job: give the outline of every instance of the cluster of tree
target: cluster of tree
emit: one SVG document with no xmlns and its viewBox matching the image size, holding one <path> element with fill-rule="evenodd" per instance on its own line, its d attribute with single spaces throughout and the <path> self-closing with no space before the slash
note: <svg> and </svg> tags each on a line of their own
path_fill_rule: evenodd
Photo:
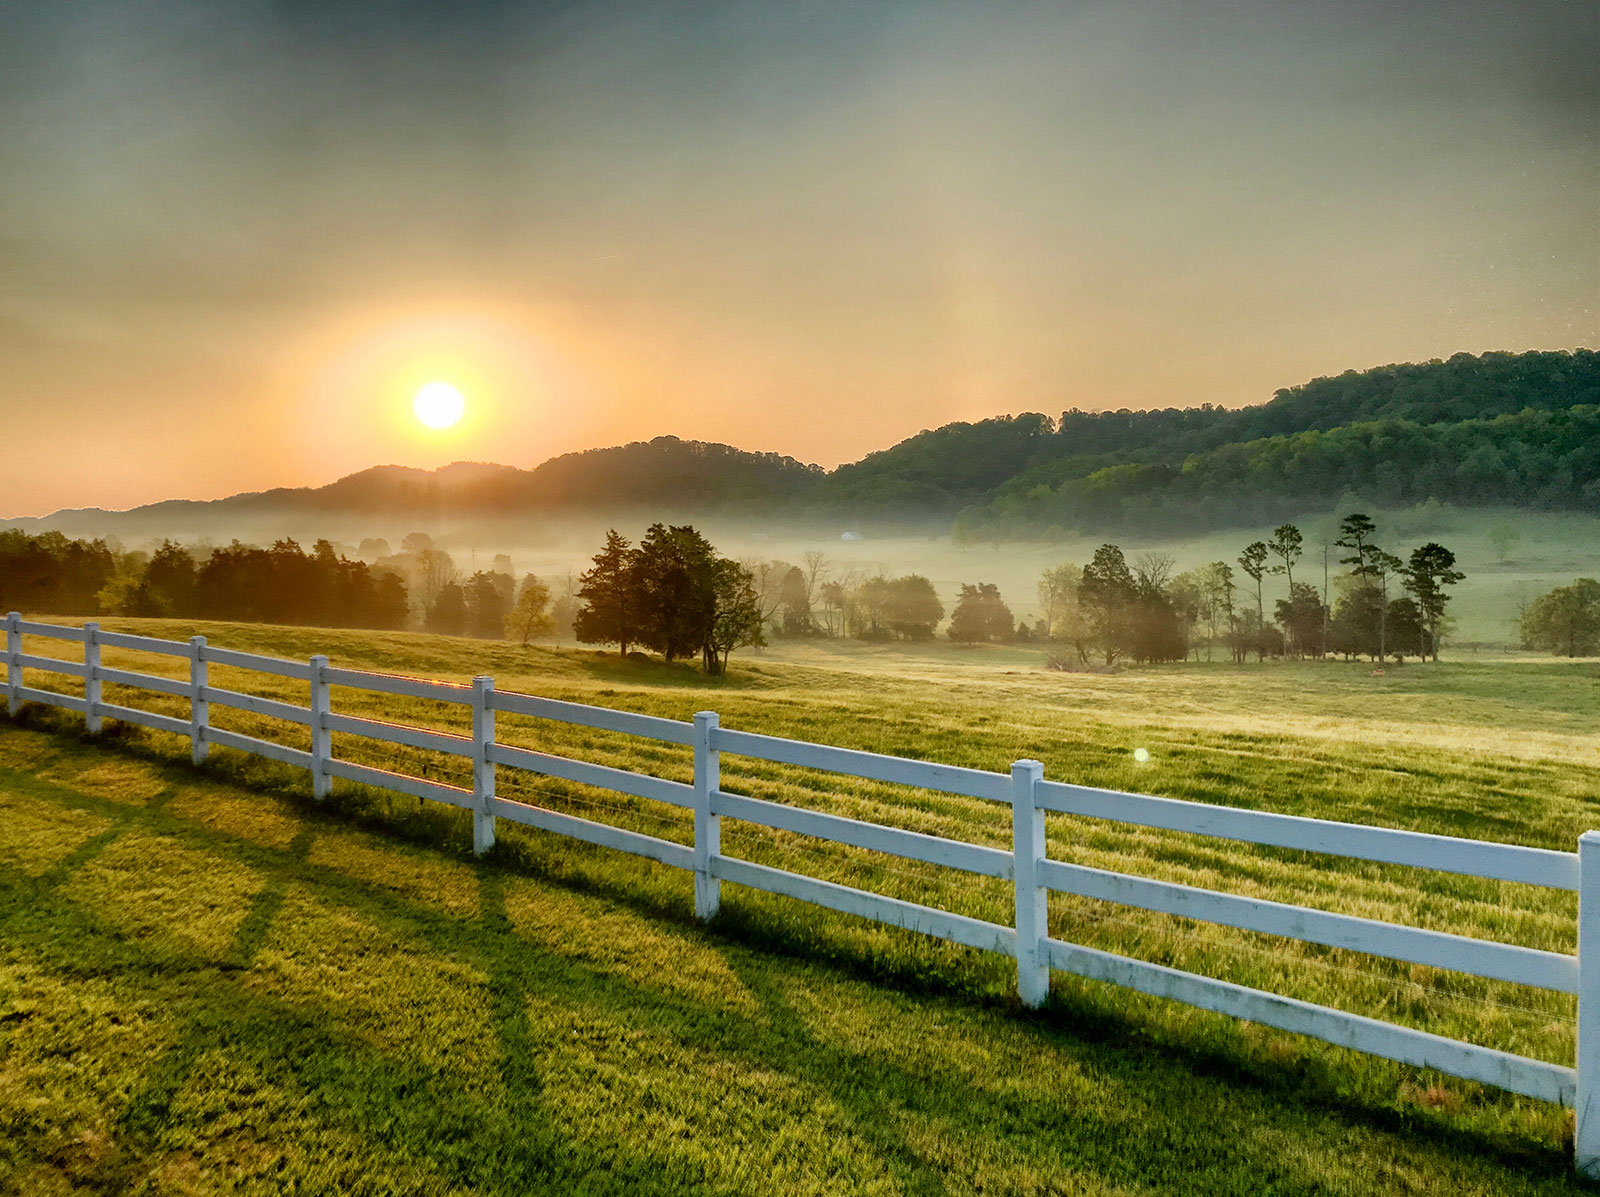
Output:
<svg viewBox="0 0 1600 1197">
<path fill-rule="evenodd" d="M 0 612 L 16 609 L 78 615 L 99 613 L 98 595 L 116 570 L 114 551 L 102 540 L 70 540 L 57 531 L 30 536 L 17 529 L 0 530 Z"/>
<path fill-rule="evenodd" d="M 1534 599 L 1521 613 L 1521 630 L 1525 647 L 1571 657 L 1600 655 L 1600 581 L 1581 577 L 1568 586 L 1558 587 Z"/>
<path fill-rule="evenodd" d="M 723 674 L 735 648 L 764 644 L 763 617 L 750 570 L 739 562 L 719 556 L 712 545 L 691 525 L 670 526 L 653 523 L 637 547 L 612 529 L 589 570 L 580 576 L 577 594 L 580 602 L 575 621 L 576 636 L 583 643 L 616 644 L 624 656 L 635 646 L 661 653 L 667 661 L 699 655 L 707 674 Z"/>
<path fill-rule="evenodd" d="M 385 539 L 371 538 L 361 541 L 358 555 L 372 560 L 374 569 L 403 578 L 411 598 L 411 622 L 433 633 L 489 639 L 511 638 L 523 644 L 570 630 L 576 600 L 569 594 L 554 600 L 549 587 L 530 573 L 517 582 L 509 555 L 495 555 L 490 569 L 464 574 L 447 551 L 439 547 L 427 533 L 413 532 L 403 538 L 396 553 Z"/>
<path fill-rule="evenodd" d="M 318 540 L 308 553 L 286 538 L 265 549 L 234 541 L 223 548 L 187 548 L 168 539 L 150 552 L 116 550 L 103 541 L 69 540 L 57 532 L 33 536 L 11 529 L 0 533 L 0 610 L 21 609 L 61 614 L 215 619 L 320 626 L 395 629 L 418 625 L 446 634 L 515 639 L 524 644 L 558 631 L 559 604 L 553 605 L 549 588 L 530 573 L 514 587 L 508 558 L 496 557 L 495 568 L 463 579 L 450 558 L 423 533 L 409 535 L 396 555 L 381 541 L 364 541 L 360 552 L 378 558 L 374 564 L 347 556 L 328 540 Z"/>
<path fill-rule="evenodd" d="M 200 618 L 394 629 L 406 625 L 407 591 L 400 577 L 339 554 L 331 543 L 321 539 L 308 554 L 293 540 L 279 540 L 266 550 L 234 541 L 226 547 L 192 550 L 168 540 L 151 552 L 116 550 L 104 541 L 69 540 L 55 532 L 32 537 L 12 529 L 0 534 L 0 609 L 14 608 L 75 615 L 112 614 L 152 617 Z"/>
<path fill-rule="evenodd" d="M 800 567 L 783 561 L 748 559 L 743 563 L 751 578 L 765 635 L 780 637 L 852 637 L 868 640 L 926 640 L 933 637 L 946 612 L 931 581 L 923 575 L 911 574 L 895 577 L 852 570 L 834 574 L 832 564 L 822 551 L 806 552 Z"/>
<path fill-rule="evenodd" d="M 264 549 L 235 542 L 199 555 L 171 541 L 165 541 L 147 558 L 140 552 L 121 555 L 116 573 L 101 595 L 101 610 L 124 615 L 237 620 L 287 624 L 390 629 L 406 626 L 409 605 L 405 585 L 399 577 L 339 554 L 328 540 L 318 540 L 308 554 L 293 540 L 283 539 Z"/>
<path fill-rule="evenodd" d="M 989 583 L 962 584 L 959 597 L 952 616 L 948 634 L 951 639 L 960 643 L 1009 642 L 1019 637 L 1012 612 L 1001 596 L 997 586 Z"/>
<path fill-rule="evenodd" d="M 1225 646 L 1235 661 L 1269 656 L 1322 657 L 1330 653 L 1383 660 L 1393 656 L 1435 657 L 1447 624 L 1448 589 L 1462 580 L 1451 551 L 1434 542 L 1419 546 L 1404 561 L 1375 543 L 1376 525 L 1358 512 L 1344 518 L 1336 545 L 1349 554 L 1338 559 L 1349 569 L 1337 579 L 1335 603 L 1293 574 L 1303 555 L 1304 535 L 1292 523 L 1278 527 L 1269 540 L 1248 544 L 1236 561 L 1247 583 L 1241 592 L 1232 563 L 1216 561 L 1176 575 L 1166 554 L 1143 554 L 1130 565 L 1117 545 L 1103 545 L 1085 568 L 1063 565 L 1046 572 L 1038 587 L 1043 637 L 1072 646 L 1081 661 L 1176 661 L 1204 649 L 1209 660 L 1215 646 Z M 1284 591 L 1268 613 L 1265 580 L 1282 576 Z"/>
</svg>

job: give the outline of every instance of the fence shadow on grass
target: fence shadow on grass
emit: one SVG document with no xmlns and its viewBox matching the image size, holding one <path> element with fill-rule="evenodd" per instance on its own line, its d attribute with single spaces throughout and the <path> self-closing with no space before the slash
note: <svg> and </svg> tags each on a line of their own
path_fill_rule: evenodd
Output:
<svg viewBox="0 0 1600 1197">
<path fill-rule="evenodd" d="M 80 793 L 63 782 L 22 779 L 40 797 L 112 820 L 40 876 L 22 884 L 36 897 L 32 914 L 5 913 L 6 942 L 35 951 L 50 967 L 69 974 L 85 962 L 58 955 L 67 941 L 100 954 L 100 976 L 131 968 L 184 977 L 178 1038 L 148 1070 L 119 1117 L 126 1147 L 101 1162 L 93 1181 L 115 1187 L 147 1170 L 167 1128 L 175 1098 L 207 1052 L 243 1050 L 256 1068 L 330 1099 L 323 1105 L 354 1134 L 375 1137 L 456 1181 L 511 1192 L 537 1181 L 569 1180 L 586 1153 L 552 1133 L 527 1004 L 531 996 L 578 995 L 624 1021 L 644 1002 L 680 1042 L 785 1075 L 830 1096 L 877 1158 L 911 1191 L 940 1192 L 939 1169 L 898 1134 L 895 1096 L 915 1092 L 918 1111 L 978 1121 L 1000 1133 L 1046 1135 L 1065 1112 L 1053 1103 L 1003 1100 L 878 1059 L 868 1059 L 810 1033 L 760 957 L 791 956 L 831 983 L 890 980 L 970 1014 L 1011 1005 L 958 974 L 874 955 L 816 932 L 730 908 L 708 932 L 648 887 L 641 893 L 628 878 L 552 876 L 539 868 L 538 843 L 508 844 L 478 868 L 479 915 L 470 921 L 390 890 L 379 890 L 307 858 L 319 825 L 333 827 L 332 812 L 286 786 L 279 798 L 300 825 L 287 848 L 267 848 L 169 811 L 168 803 L 181 785 L 231 772 L 220 760 L 199 773 L 133 738 L 101 739 L 91 748 L 97 759 L 112 750 L 145 765 L 166 786 L 142 807 Z M 498 1096 L 381 1051 L 340 1026 L 338 1007 L 242 991 L 233 975 L 250 969 L 282 911 L 289 885 L 306 884 L 444 957 L 467 959 L 487 976 L 488 1017 L 500 1048 Z M 1145 1146 L 1123 1140 L 1102 1166 L 1126 1171 L 1128 1148 L 1156 1157 L 1169 1136 L 1223 1098 L 1255 1108 L 1262 1119 L 1286 1099 L 1303 1115 L 1404 1138 L 1431 1150 L 1514 1170 L 1524 1182 L 1572 1182 L 1568 1158 L 1557 1148 L 1351 1097 L 1321 1063 L 1275 1069 L 1221 1047 L 1175 1044 L 1118 1016 L 1104 1003 L 1066 998 L 1042 1012 L 1015 1015 L 1042 1053 L 1069 1058 L 1078 1069 L 1109 1080 L 1148 1073 L 1152 1054 L 1181 1075 L 1172 1089 L 1192 1097 L 1153 1118 Z M 66 881 L 134 826 L 262 869 L 268 882 L 253 895 L 227 949 L 212 957 L 154 960 L 110 923 L 58 892 Z M 506 884 L 525 878 L 617 905 L 711 943 L 760 1005 L 760 1018 L 736 1014 L 714 1044 L 697 1043 L 705 1017 L 686 997 L 639 985 L 546 949 L 533 958 L 506 914 Z M 365 809 L 360 822 L 370 829 L 422 844 L 464 834 L 465 820 L 409 820 Z M 340 1108 L 339 1096 L 354 1078 L 366 1088 L 355 1108 Z M 650 1161 L 616 1159 L 618 1175 L 637 1167 L 648 1178 Z M 516 1132 L 515 1144 L 486 1141 L 492 1128 Z M 91 751 L 68 742 L 60 756 Z"/>
</svg>

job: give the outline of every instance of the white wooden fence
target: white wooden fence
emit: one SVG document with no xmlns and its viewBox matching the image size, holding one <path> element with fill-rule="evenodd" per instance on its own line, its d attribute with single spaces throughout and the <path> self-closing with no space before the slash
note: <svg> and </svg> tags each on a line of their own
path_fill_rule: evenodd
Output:
<svg viewBox="0 0 1600 1197">
<path fill-rule="evenodd" d="M 488 851 L 501 818 L 693 871 L 697 916 L 715 916 L 724 880 L 1016 958 L 1020 999 L 1035 1008 L 1048 997 L 1052 968 L 1576 1108 L 1575 1163 L 1586 1175 L 1600 1175 L 1600 834 L 1586 832 L 1571 853 L 1166 799 L 1045 780 L 1039 761 L 1017 761 L 1008 775 L 720 728 L 716 712 L 700 712 L 686 722 L 496 690 L 490 676 L 467 686 L 332 667 L 324 655 L 293 661 L 217 648 L 198 635 L 184 642 L 26 621 L 14 612 L 6 620 L 6 677 L 10 715 L 30 700 L 81 712 L 94 733 L 108 717 L 189 738 L 195 763 L 215 744 L 307 769 L 319 799 L 337 778 L 470 809 L 476 852 Z M 1576 1067 L 1561 1066 L 1055 939 L 1048 934 L 1047 899 L 1050 890 L 1579 996 Z M 1578 955 L 1573 956 L 1197 888 L 1047 858 L 1045 813 L 1064 813 L 1258 844 L 1579 892 Z M 1011 805 L 1013 851 L 917 833 L 726 792 L 719 787 L 722 753 Z M 720 821 L 725 817 L 1015 883 L 1015 924 L 1002 925 L 724 855 Z M 496 742 L 495 714 L 529 716 L 693 747 L 693 785 Z M 693 810 L 692 846 L 497 796 L 496 768 L 515 768 Z M 329 705 L 330 685 L 457 704 L 472 710 L 471 737 L 337 713 Z M 332 734 L 351 734 L 470 759 L 474 783 L 471 790 L 342 760 L 333 754 Z M 310 700 L 305 707 L 208 684 L 211 663 L 307 682 Z M 213 703 L 310 728 L 310 752 L 210 725 Z M 188 682 L 102 666 L 102 646 L 187 659 Z M 105 682 L 188 699 L 188 720 L 103 701 Z M 83 663 L 23 652 L 24 635 L 83 643 Z M 83 698 L 24 684 L 27 669 L 83 678 Z"/>
</svg>

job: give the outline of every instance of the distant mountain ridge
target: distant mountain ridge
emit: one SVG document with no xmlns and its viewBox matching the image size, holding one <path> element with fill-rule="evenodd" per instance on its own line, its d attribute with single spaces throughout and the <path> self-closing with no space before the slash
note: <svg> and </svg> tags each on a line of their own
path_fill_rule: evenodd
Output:
<svg viewBox="0 0 1600 1197">
<path fill-rule="evenodd" d="M 1144 411 L 1029 413 L 931 429 L 830 472 L 785 456 L 672 437 L 562 455 L 531 469 L 462 461 L 431 471 L 393 465 L 372 467 L 318 488 L 283 488 L 207 501 L 170 500 L 118 513 L 87 509 L 9 523 L 30 530 L 94 526 L 112 530 L 121 520 L 178 517 L 330 512 L 447 515 L 642 510 L 687 514 L 714 512 L 863 523 L 922 521 L 990 537 L 1031 537 L 1055 532 L 1257 523 L 1353 493 L 1382 506 L 1418 502 L 1491 503 L 1600 512 L 1600 353 L 1582 350 L 1479 354 L 1353 371 L 1280 390 L 1268 404 L 1234 409 L 1207 406 Z"/>
</svg>

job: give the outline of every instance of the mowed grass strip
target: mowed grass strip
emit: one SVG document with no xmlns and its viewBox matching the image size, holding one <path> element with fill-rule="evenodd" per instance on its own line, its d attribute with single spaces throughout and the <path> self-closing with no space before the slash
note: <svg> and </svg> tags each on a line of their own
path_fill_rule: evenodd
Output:
<svg viewBox="0 0 1600 1197">
<path fill-rule="evenodd" d="M 1568 1187 L 1565 1111 L 1056 974 L 1053 1006 L 1041 1017 L 1014 1008 L 1008 962 L 730 886 L 718 927 L 694 925 L 686 875 L 505 824 L 493 860 L 471 862 L 464 814 L 346 785 L 316 810 L 296 772 L 224 751 L 197 773 L 177 738 L 116 727 L 105 746 L 85 741 L 78 716 L 31 713 L 0 736 L 0 787 L 8 806 L 5 856 L 7 1103 L 49 1081 L 60 1121 L 25 1127 L 7 1164 L 30 1192 L 58 1182 L 182 1185 L 186 1169 L 256 1187 L 295 1183 L 431 1191 L 626 1191 L 646 1185 L 707 1191 L 1144 1191 L 1515 1192 Z M 213 643 L 434 677 L 495 673 L 499 686 L 683 718 L 708 706 L 728 725 L 997 769 L 1025 754 L 1047 760 L 1047 775 L 1188 797 L 1557 847 L 1589 814 L 1581 767 L 1475 750 L 1449 696 L 1427 734 L 1456 745 L 1424 751 L 1270 729 L 1258 739 L 1153 726 L 1104 697 L 1109 686 L 1192 688 L 1195 670 L 1096 679 L 1071 708 L 1074 678 L 989 676 L 953 665 L 943 685 L 762 661 L 717 689 L 691 674 L 567 651 L 527 652 L 451 639 L 211 626 Z M 1571 1058 L 1571 999 L 1074 899 L 1054 900 L 1055 935 L 1559 1061 Z M 1064 818 L 1051 820 L 1052 854 L 1066 860 L 1571 951 L 1571 896 Z M 1009 845 L 1007 809 L 724 757 L 724 788 L 997 846 Z M 1009 886 L 727 821 L 731 853 L 1008 923 Z M 503 740 L 688 780 L 688 751 L 571 727 L 502 717 Z M 687 842 L 686 811 L 500 770 L 507 794 Z M 215 1108 L 142 1095 L 180 1064 L 253 1112 L 229 1138 Z M 336 710 L 460 730 L 466 710 L 338 690 Z M 337 736 L 341 756 L 451 780 L 462 762 Z M 89 980 L 128 1018 L 115 1051 L 72 1012 Z M 1253 671 L 1208 671 L 1224 721 L 1252 703 Z M 214 672 L 214 682 L 303 703 L 297 683 Z M 179 1006 L 216 1038 L 179 1050 L 182 1039 Z M 260 735 L 269 722 L 212 708 L 217 720 Z M 43 1046 L 21 1037 L 42 1011 L 53 1031 Z M 274 1022 L 288 1006 L 306 1015 L 314 1035 Z M 503 1001 L 508 973 L 540 977 Z M 341 1078 L 366 1090 L 342 1100 L 330 1090 Z M 1151 766 L 1133 765 L 1130 745 L 1149 747 Z M 109 660 L 146 670 L 160 658 Z M 257 1076 L 245 1101 L 230 1086 Z M 447 1108 L 420 1113 L 415 1095 Z"/>
</svg>

